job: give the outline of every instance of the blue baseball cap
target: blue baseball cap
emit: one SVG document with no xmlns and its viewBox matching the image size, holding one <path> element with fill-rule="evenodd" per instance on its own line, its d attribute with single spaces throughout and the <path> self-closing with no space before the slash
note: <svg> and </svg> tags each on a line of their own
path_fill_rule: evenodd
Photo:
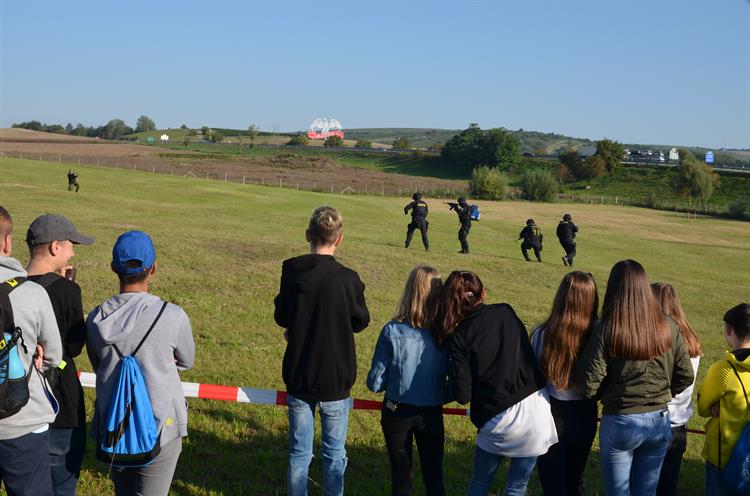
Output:
<svg viewBox="0 0 750 496">
<path fill-rule="evenodd" d="M 156 256 L 155 249 L 152 240 L 145 232 L 139 231 L 128 231 L 119 236 L 113 248 L 112 255 L 112 260 L 113 266 L 118 274 L 125 275 L 135 275 L 151 269 L 155 262 Z M 141 265 L 137 267 L 127 267 L 125 263 L 135 261 L 140 262 Z"/>
</svg>

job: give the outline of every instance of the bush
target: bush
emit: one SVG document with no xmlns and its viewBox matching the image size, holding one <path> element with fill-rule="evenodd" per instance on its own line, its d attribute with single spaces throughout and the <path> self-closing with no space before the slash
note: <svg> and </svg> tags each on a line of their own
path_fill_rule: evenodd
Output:
<svg viewBox="0 0 750 496">
<path fill-rule="evenodd" d="M 410 141 L 405 137 L 399 137 L 394 140 L 392 144 L 392 148 L 397 149 L 402 149 L 406 150 L 412 148 L 412 145 Z"/>
<path fill-rule="evenodd" d="M 332 135 L 327 137 L 324 142 L 324 146 L 329 147 L 342 147 L 344 146 L 344 142 L 342 138 L 341 137 L 336 135 Z"/>
<path fill-rule="evenodd" d="M 567 183 L 574 182 L 575 178 L 570 170 L 568 166 L 562 163 L 559 163 L 555 171 L 555 175 L 557 179 L 561 183 Z"/>
<path fill-rule="evenodd" d="M 298 135 L 296 135 L 291 138 L 286 144 L 286 145 L 293 146 L 305 146 L 309 143 L 309 139 L 306 135 L 302 134 Z"/>
<path fill-rule="evenodd" d="M 355 143 L 355 147 L 360 148 L 372 149 L 372 142 L 368 140 L 364 139 L 360 139 Z"/>
<path fill-rule="evenodd" d="M 583 162 L 581 170 L 577 174 L 574 172 L 577 178 L 582 179 L 594 179 L 602 176 L 607 173 L 607 163 L 600 155 L 595 155 L 588 158 Z"/>
<path fill-rule="evenodd" d="M 739 218 L 743 218 L 748 210 L 750 203 L 747 198 L 738 198 L 728 206 L 728 211 L 731 216 Z"/>
<path fill-rule="evenodd" d="M 469 183 L 469 187 L 470 193 L 473 198 L 487 200 L 500 200 L 505 198 L 508 185 L 508 180 L 506 176 L 497 169 L 484 166 L 476 167 L 472 172 L 472 177 Z"/>
<path fill-rule="evenodd" d="M 529 169 L 523 174 L 521 188 L 526 198 L 531 201 L 549 202 L 553 200 L 559 189 L 559 183 L 550 171 L 538 169 Z"/>
</svg>

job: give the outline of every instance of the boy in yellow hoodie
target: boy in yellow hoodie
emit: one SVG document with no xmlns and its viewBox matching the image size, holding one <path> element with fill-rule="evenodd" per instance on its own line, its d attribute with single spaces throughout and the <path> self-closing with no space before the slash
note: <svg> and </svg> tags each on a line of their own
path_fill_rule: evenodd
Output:
<svg viewBox="0 0 750 496">
<path fill-rule="evenodd" d="M 706 433 L 703 453 L 706 463 L 704 494 L 708 496 L 733 495 L 722 487 L 721 480 L 722 472 L 743 429 L 750 420 L 750 406 L 744 394 L 750 395 L 750 304 L 742 303 L 727 311 L 724 316 L 724 338 L 733 351 L 725 353 L 725 358 L 716 362 L 711 366 L 701 387 L 698 398 L 698 411 L 701 416 L 710 418 L 706 425 Z"/>
</svg>

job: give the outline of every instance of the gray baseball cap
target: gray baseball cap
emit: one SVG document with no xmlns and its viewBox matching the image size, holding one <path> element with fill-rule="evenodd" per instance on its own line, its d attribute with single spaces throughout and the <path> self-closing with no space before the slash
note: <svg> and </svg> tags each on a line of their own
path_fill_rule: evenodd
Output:
<svg viewBox="0 0 750 496">
<path fill-rule="evenodd" d="M 28 230 L 26 240 L 30 246 L 34 246 L 55 241 L 68 240 L 75 244 L 90 245 L 94 243 L 94 238 L 83 235 L 76 229 L 72 222 L 62 216 L 54 214 L 44 214 L 33 221 Z"/>
</svg>

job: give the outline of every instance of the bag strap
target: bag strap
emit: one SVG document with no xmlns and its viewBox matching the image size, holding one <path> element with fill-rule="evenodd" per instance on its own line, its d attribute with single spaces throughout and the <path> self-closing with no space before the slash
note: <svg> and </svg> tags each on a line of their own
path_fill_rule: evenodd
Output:
<svg viewBox="0 0 750 496">
<path fill-rule="evenodd" d="M 130 356 L 135 356 L 154 328 L 156 324 L 160 318 L 166 307 L 168 303 L 165 301 L 161 307 L 156 317 L 147 331 Z M 123 357 L 123 355 L 116 345 L 112 343 L 112 345 L 121 360 Z"/>
<path fill-rule="evenodd" d="M 734 372 L 742 388 L 748 410 L 750 413 L 750 401 L 748 400 L 748 396 L 744 385 L 737 370 L 733 364 L 731 362 L 727 361 Z"/>
<path fill-rule="evenodd" d="M 47 273 L 43 275 L 35 282 L 40 285 L 46 289 L 47 288 L 60 277 L 62 277 L 57 274 L 53 273 Z"/>
<path fill-rule="evenodd" d="M 25 277 L 18 277 L 16 278 L 11 278 L 0 283 L 0 328 L 0 339 L 4 338 L 1 333 L 10 330 L 12 334 L 16 328 L 13 309 L 10 300 L 10 293 L 27 280 Z M 24 344 L 23 348 L 25 352 L 28 353 Z"/>
</svg>

